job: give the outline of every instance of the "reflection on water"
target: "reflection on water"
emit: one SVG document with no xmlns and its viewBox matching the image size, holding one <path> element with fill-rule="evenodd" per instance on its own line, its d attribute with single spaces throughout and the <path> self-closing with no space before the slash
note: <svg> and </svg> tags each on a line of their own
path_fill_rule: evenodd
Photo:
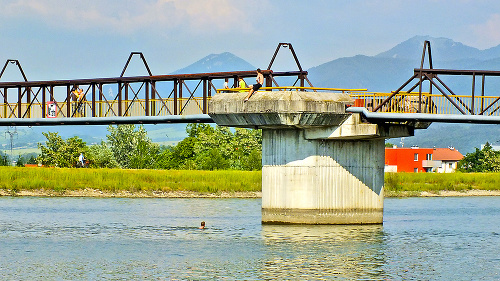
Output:
<svg viewBox="0 0 500 281">
<path fill-rule="evenodd" d="M 0 280 L 207 280 L 479 280 L 500 280 L 500 197 L 478 198 L 431 198 L 385 199 L 384 225 L 337 226 L 315 225 L 261 225 L 261 199 L 163 199 L 27 198 L 0 197 Z M 207 229 L 197 229 L 202 220 L 207 222 Z"/>
<path fill-rule="evenodd" d="M 279 279 L 285 279 L 291 276 L 295 276 L 305 279 L 313 279 L 325 277 L 340 277 L 347 280 L 361 279 L 374 280 L 384 279 L 383 266 L 386 262 L 384 257 L 383 246 L 384 240 L 383 227 L 379 225 L 337 226 L 316 225 L 312 226 L 292 225 L 262 225 L 262 232 L 265 244 L 265 259 L 262 272 L 266 278 Z"/>
</svg>

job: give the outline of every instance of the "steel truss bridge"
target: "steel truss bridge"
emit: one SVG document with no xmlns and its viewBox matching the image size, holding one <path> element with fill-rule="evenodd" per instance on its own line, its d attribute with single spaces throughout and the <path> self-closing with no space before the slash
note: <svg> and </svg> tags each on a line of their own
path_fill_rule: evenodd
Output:
<svg viewBox="0 0 500 281">
<path fill-rule="evenodd" d="M 237 87 L 238 77 L 247 78 L 256 76 L 255 70 L 208 73 L 164 75 L 153 75 L 143 54 L 138 52 L 132 52 L 129 57 L 120 76 L 113 78 L 80 79 L 70 80 L 38 81 L 28 81 L 19 61 L 15 60 L 7 60 L 0 74 L 0 80 L 7 66 L 15 64 L 25 80 L 20 82 L 0 82 L 0 125 L 61 125 L 138 123 L 213 122 L 208 115 L 208 101 L 216 91 L 216 84 L 222 84 L 226 78 L 231 80 L 233 87 Z M 265 87 L 279 87 L 277 80 L 282 77 L 294 78 L 293 86 L 303 87 L 307 84 L 313 86 L 307 78 L 307 74 L 302 68 L 291 43 L 279 43 L 267 69 L 262 71 L 265 79 Z M 282 49 L 289 49 L 298 67 L 298 71 L 276 72 L 271 70 L 273 64 L 278 53 Z M 135 55 L 140 57 L 149 75 L 145 76 L 128 77 L 124 75 L 131 60 Z M 83 89 L 84 98 L 76 101 L 71 92 L 76 88 Z M 107 89 L 113 94 L 112 98 L 107 95 Z"/>
<path fill-rule="evenodd" d="M 444 69 L 433 69 L 430 41 L 425 41 L 422 54 L 420 68 L 415 68 L 414 73 L 404 84 L 395 91 L 388 93 L 349 92 L 355 100 L 355 106 L 347 111 L 360 113 L 373 122 L 389 122 L 394 121 L 398 122 L 411 121 L 444 122 L 455 123 L 483 123 L 500 124 L 500 97 L 497 89 L 497 95 L 485 95 L 486 78 L 490 80 L 495 77 L 500 77 L 500 71 Z M 468 78 L 471 82 L 469 94 L 463 94 L 464 88 L 460 88 L 460 93 L 453 91 L 441 77 L 449 78 L 454 77 Z M 475 91 L 478 84 L 476 80 L 480 80 L 480 92 Z M 426 57 L 428 61 L 429 68 L 423 68 Z M 423 89 L 426 83 L 429 88 L 426 93 Z"/>
<path fill-rule="evenodd" d="M 237 88 L 238 78 L 256 77 L 255 71 L 240 71 L 190 74 L 153 75 L 142 53 L 132 52 L 129 57 L 119 77 L 106 78 L 44 81 L 28 81 L 18 60 L 7 60 L 0 74 L 0 80 L 8 64 L 15 64 L 24 78 L 22 82 L 0 82 L 0 126 L 119 124 L 126 123 L 210 123 L 214 121 L 208 116 L 208 100 L 218 91 L 215 85 L 222 84 L 225 79 L 230 79 L 233 88 Z M 430 41 L 424 41 L 420 68 L 414 68 L 414 74 L 397 90 L 389 93 L 369 92 L 365 89 L 349 89 L 315 88 L 307 78 L 308 72 L 303 70 L 291 43 L 279 43 L 267 69 L 263 71 L 266 86 L 261 89 L 270 91 L 277 90 L 317 91 L 326 90 L 332 92 L 340 91 L 349 93 L 354 101 L 354 106 L 347 109 L 348 112 L 361 113 L 369 122 L 443 122 L 458 123 L 463 122 L 500 124 L 500 96 L 486 95 L 485 87 L 486 79 L 500 76 L 500 71 L 441 69 L 433 69 Z M 276 72 L 271 69 L 277 54 L 282 49 L 289 49 L 298 69 L 294 71 Z M 440 77 L 446 76 L 470 77 L 472 83 L 470 93 L 464 95 L 462 86 L 459 93 L 452 90 Z M 149 75 L 130 77 L 124 75 L 131 60 L 135 55 L 140 57 Z M 71 92 L 75 87 L 82 89 L 85 97 L 81 100 L 73 100 Z M 280 86 L 277 81 L 284 76 L 292 86 Z M 480 81 L 480 91 L 476 91 L 476 80 Z M 114 95 L 106 97 L 106 89 Z M 427 57 L 428 68 L 423 67 Z M 428 85 L 428 91 L 423 90 Z"/>
</svg>

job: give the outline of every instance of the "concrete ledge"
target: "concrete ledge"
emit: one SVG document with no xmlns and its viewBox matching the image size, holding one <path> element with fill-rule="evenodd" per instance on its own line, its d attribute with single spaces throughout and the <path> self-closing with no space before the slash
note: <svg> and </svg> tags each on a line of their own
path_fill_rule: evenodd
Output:
<svg viewBox="0 0 500 281">
<path fill-rule="evenodd" d="M 345 105 L 354 103 L 348 94 L 329 92 L 313 92 L 291 91 L 258 91 L 252 95 L 249 101 L 243 102 L 247 93 L 219 93 L 210 99 L 209 114 L 226 113 L 242 113 L 283 112 L 295 113 L 302 112 L 326 112 L 345 113 Z"/>
<path fill-rule="evenodd" d="M 268 209 L 262 208 L 262 224 L 328 224 L 332 225 L 363 224 L 383 224 L 383 209 L 356 209 L 334 210 L 308 209 Z"/>
<path fill-rule="evenodd" d="M 361 122 L 359 114 L 353 114 L 346 119 L 340 126 L 323 127 L 319 128 L 306 129 L 304 135 L 306 139 L 346 139 L 353 138 L 357 139 L 379 137 L 377 124 L 365 124 Z"/>
<path fill-rule="evenodd" d="M 211 99 L 209 106 L 209 114 L 218 125 L 237 127 L 265 127 L 269 128 L 276 127 L 295 127 L 302 128 L 314 126 L 325 126 L 338 125 L 344 122 L 351 114 L 345 112 L 346 105 L 352 104 L 352 100 L 347 94 L 339 93 L 313 92 L 287 91 L 258 91 L 246 102 L 243 101 L 247 93 L 219 93 Z"/>
<path fill-rule="evenodd" d="M 410 126 L 402 124 L 376 124 L 364 123 L 361 121 L 360 114 L 355 113 L 349 116 L 341 125 L 337 126 L 318 127 L 306 128 L 304 132 L 305 139 L 359 139 L 382 138 L 389 138 L 404 137 L 413 135 L 414 128 Z"/>
<path fill-rule="evenodd" d="M 213 120 L 215 120 L 218 125 L 225 126 L 251 128 L 281 128 L 290 127 L 299 128 L 318 127 L 325 126 L 325 124 L 341 124 L 351 115 L 347 114 L 325 113 L 284 113 L 271 112 L 267 113 L 244 113 L 212 114 L 211 116 Z"/>
</svg>

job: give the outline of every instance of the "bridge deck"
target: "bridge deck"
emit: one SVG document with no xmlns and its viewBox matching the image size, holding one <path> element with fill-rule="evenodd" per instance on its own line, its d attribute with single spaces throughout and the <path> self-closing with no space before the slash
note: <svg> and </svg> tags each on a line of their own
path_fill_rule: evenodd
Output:
<svg viewBox="0 0 500 281">
<path fill-rule="evenodd" d="M 182 122 L 210 122 L 208 115 L 208 101 L 217 90 L 213 81 L 222 84 L 222 79 L 231 79 L 232 88 L 237 88 L 238 78 L 255 77 L 255 71 L 242 71 L 207 73 L 166 75 L 152 75 L 144 57 L 141 53 L 131 53 L 120 77 L 108 78 L 44 81 L 28 81 L 17 60 L 8 60 L 0 73 L 0 79 L 9 62 L 16 63 L 25 81 L 17 82 L 0 82 L 0 125 L 26 124 L 30 125 L 53 124 L 97 124 Z M 396 91 L 389 93 L 378 93 L 357 89 L 313 88 L 307 77 L 308 72 L 303 70 L 290 43 L 280 43 L 277 48 L 267 70 L 263 70 L 265 81 L 264 90 L 291 90 L 306 91 L 333 90 L 349 93 L 353 100 L 354 107 L 348 110 L 364 114 L 366 119 L 389 122 L 400 122 L 425 119 L 431 122 L 458 122 L 499 123 L 500 111 L 500 97 L 485 94 L 485 85 L 486 77 L 500 77 L 500 71 L 433 69 L 429 41 L 425 41 L 420 68 L 414 69 L 414 74 Z M 300 71 L 273 72 L 271 68 L 278 51 L 283 48 L 290 50 Z M 437 76 L 470 76 L 472 80 L 471 95 L 458 95 Z M 129 62 L 134 54 L 140 54 L 150 76 L 123 77 Z M 82 99 L 76 99 L 72 93 L 74 88 L 83 89 Z M 475 94 L 476 77 L 481 77 L 480 95 Z M 277 78 L 283 78 L 290 87 L 279 87 Z M 423 68 L 426 53 L 429 60 L 429 68 Z M 424 84 L 429 84 L 429 93 L 422 92 Z M 304 87 L 306 81 L 312 87 Z M 440 94 L 433 94 L 433 89 Z M 413 91 L 418 88 L 418 93 Z"/>
<path fill-rule="evenodd" d="M 74 125 L 140 123 L 146 124 L 157 123 L 208 123 L 213 122 L 207 114 L 208 108 L 208 101 L 211 97 L 166 98 L 144 99 L 137 98 L 138 93 L 134 92 L 134 99 L 118 100 L 90 100 L 74 101 L 58 103 L 49 101 L 45 103 L 45 111 L 43 102 L 19 103 L 0 103 L 0 126 L 45 125 Z M 463 114 L 442 95 L 422 93 L 421 103 L 419 93 L 400 93 L 396 95 L 376 112 L 372 111 L 393 93 L 381 93 L 367 92 L 363 89 L 314 88 L 310 87 L 265 87 L 261 90 L 273 91 L 279 90 L 320 91 L 324 90 L 348 93 L 353 99 L 353 107 L 348 112 L 360 113 L 373 122 L 392 122 L 415 121 L 461 123 L 465 122 L 480 123 L 500 123 L 500 107 L 498 103 L 500 97 L 490 96 L 453 96 L 456 101 L 468 110 L 469 114 Z M 215 91 L 239 91 L 248 89 L 218 89 Z M 52 116 L 48 111 L 53 107 Z M 146 113 L 147 108 L 150 114 Z"/>
</svg>

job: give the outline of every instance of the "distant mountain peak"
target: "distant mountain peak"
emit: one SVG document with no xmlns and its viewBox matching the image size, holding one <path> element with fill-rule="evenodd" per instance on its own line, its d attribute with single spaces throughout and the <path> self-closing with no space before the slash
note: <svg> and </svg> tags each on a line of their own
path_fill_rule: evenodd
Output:
<svg viewBox="0 0 500 281">
<path fill-rule="evenodd" d="M 459 42 L 453 41 L 452 39 L 441 37 L 437 38 L 428 36 L 415 36 L 403 42 L 402 42 L 389 50 L 376 55 L 376 57 L 387 58 L 396 58 L 414 60 L 420 60 L 423 49 L 423 45 L 425 41 L 430 41 L 433 60 L 442 61 L 449 61 L 461 59 L 488 59 L 489 56 L 485 53 L 476 48 L 465 45 Z"/>
<path fill-rule="evenodd" d="M 219 72 L 236 71 L 249 70 L 253 70 L 256 68 L 244 60 L 240 58 L 229 52 L 225 52 L 218 54 L 211 54 L 184 68 L 177 70 L 171 74 L 192 73 L 198 73 Z"/>
</svg>

